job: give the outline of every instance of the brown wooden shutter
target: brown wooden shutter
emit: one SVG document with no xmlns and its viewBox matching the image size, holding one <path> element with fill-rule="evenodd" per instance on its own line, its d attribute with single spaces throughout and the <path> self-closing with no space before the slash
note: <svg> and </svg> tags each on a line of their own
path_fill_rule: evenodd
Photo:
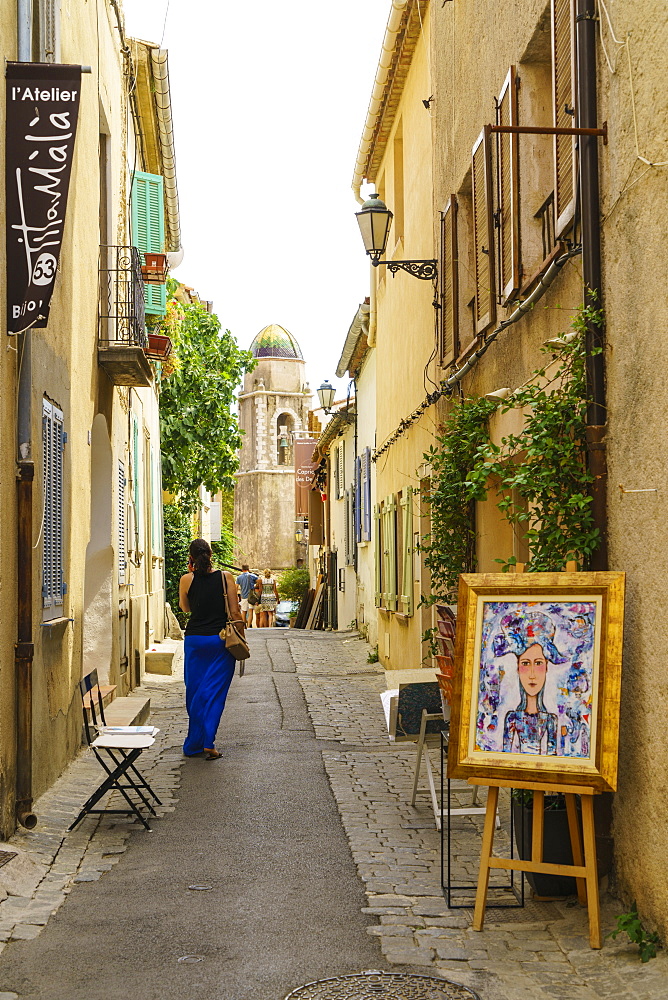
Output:
<svg viewBox="0 0 668 1000">
<path fill-rule="evenodd" d="M 520 284 L 519 213 L 518 134 L 498 133 L 497 155 L 499 198 L 499 286 L 501 301 L 506 304 L 516 292 Z M 500 126 L 518 125 L 517 88 L 517 77 L 515 67 L 511 66 L 500 94 L 498 105 Z"/>
<path fill-rule="evenodd" d="M 575 117 L 565 109 L 574 110 L 576 101 L 574 0 L 552 0 L 552 54 L 554 127 L 571 128 L 575 126 Z M 555 177 L 555 236 L 560 236 L 572 222 L 574 212 L 576 183 L 575 148 L 575 137 L 566 135 L 554 137 Z"/>
<path fill-rule="evenodd" d="M 441 365 L 448 365 L 458 356 L 459 350 L 458 321 L 458 281 L 457 226 L 457 201 L 455 195 L 451 195 L 441 215 L 440 304 L 440 342 L 439 351 Z"/>
<path fill-rule="evenodd" d="M 475 303 L 475 332 L 479 335 L 496 320 L 496 304 L 494 250 L 495 245 L 492 206 L 492 177 L 490 132 L 485 128 L 474 145 L 472 153 L 474 256 L 476 292 Z"/>
</svg>

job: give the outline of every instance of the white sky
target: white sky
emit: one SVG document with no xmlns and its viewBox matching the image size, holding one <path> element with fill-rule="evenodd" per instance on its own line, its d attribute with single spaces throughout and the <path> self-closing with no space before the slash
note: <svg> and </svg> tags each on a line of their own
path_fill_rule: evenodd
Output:
<svg viewBox="0 0 668 1000">
<path fill-rule="evenodd" d="M 307 375 L 314 391 L 325 377 L 332 382 L 347 330 L 369 287 L 369 268 L 354 214 L 358 209 L 350 185 L 389 11 L 390 0 L 136 0 L 124 0 L 127 34 L 160 44 L 168 48 L 184 258 L 174 277 L 194 288 L 203 299 L 211 299 L 224 328 L 229 328 L 245 349 L 257 332 L 272 321 L 283 325 L 297 338 L 307 363 Z M 345 393 L 346 382 L 340 382 L 337 397 Z"/>
</svg>

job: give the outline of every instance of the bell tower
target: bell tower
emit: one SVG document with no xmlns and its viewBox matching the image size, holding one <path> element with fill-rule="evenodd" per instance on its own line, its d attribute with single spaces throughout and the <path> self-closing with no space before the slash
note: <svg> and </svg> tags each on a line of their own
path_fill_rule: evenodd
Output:
<svg viewBox="0 0 668 1000">
<path fill-rule="evenodd" d="M 254 570 L 278 570 L 296 564 L 294 441 L 306 429 L 312 393 L 305 381 L 305 366 L 300 347 L 292 335 L 282 326 L 271 324 L 258 333 L 249 349 L 258 362 L 256 369 L 244 377 L 243 389 L 238 398 L 240 427 L 244 433 L 235 490 L 234 531 L 237 538 L 237 563 L 247 562 Z"/>
</svg>

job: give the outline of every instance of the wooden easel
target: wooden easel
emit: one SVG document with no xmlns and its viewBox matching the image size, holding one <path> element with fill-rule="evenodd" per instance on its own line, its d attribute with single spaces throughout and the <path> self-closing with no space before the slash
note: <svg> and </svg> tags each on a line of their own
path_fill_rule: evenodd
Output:
<svg viewBox="0 0 668 1000">
<path fill-rule="evenodd" d="M 597 791 L 591 787 L 541 784 L 517 781 L 486 781 L 489 787 L 483 835 L 480 868 L 472 929 L 481 931 L 483 926 L 490 869 L 516 870 L 575 877 L 579 903 L 588 907 L 590 946 L 596 950 L 602 947 L 593 807 L 593 796 Z M 498 796 L 500 787 L 529 790 L 533 792 L 532 840 L 532 856 L 530 861 L 492 857 L 495 818 L 497 814 Z M 551 864 L 543 862 L 544 798 L 545 793 L 564 793 L 574 865 Z M 575 797 L 581 795 L 584 850 L 580 836 Z M 568 561 L 565 568 L 567 572 L 576 572 L 577 562 Z M 513 570 L 518 573 L 524 572 L 524 564 L 517 564 Z"/>
<path fill-rule="evenodd" d="M 579 903 L 588 907 L 590 947 L 597 949 L 602 947 L 593 807 L 593 795 L 597 793 L 593 788 L 584 786 L 539 784 L 517 781 L 487 780 L 488 793 L 483 835 L 480 866 L 472 930 L 481 931 L 483 926 L 489 879 L 491 869 L 514 870 L 575 877 Z M 492 857 L 492 852 L 499 791 L 500 787 L 532 790 L 533 794 L 532 841 L 532 858 L 528 860 Z M 546 792 L 551 793 L 562 792 L 565 796 L 569 829 L 574 865 L 569 865 L 543 862 L 544 796 Z M 584 850 L 580 836 L 575 799 L 576 795 L 581 795 Z"/>
</svg>

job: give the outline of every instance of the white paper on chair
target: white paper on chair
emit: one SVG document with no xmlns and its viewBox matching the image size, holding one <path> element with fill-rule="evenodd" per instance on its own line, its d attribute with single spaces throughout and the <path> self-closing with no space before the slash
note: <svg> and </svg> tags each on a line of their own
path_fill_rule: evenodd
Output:
<svg viewBox="0 0 668 1000">
<path fill-rule="evenodd" d="M 138 735 L 146 735 L 155 736 L 160 730 L 153 726 L 97 726 L 98 734 L 113 735 L 127 734 Z"/>
<path fill-rule="evenodd" d="M 145 749 L 152 745 L 155 741 L 153 736 L 146 734 L 120 734 L 104 733 L 95 740 L 91 745 L 94 747 L 114 749 Z"/>
</svg>

